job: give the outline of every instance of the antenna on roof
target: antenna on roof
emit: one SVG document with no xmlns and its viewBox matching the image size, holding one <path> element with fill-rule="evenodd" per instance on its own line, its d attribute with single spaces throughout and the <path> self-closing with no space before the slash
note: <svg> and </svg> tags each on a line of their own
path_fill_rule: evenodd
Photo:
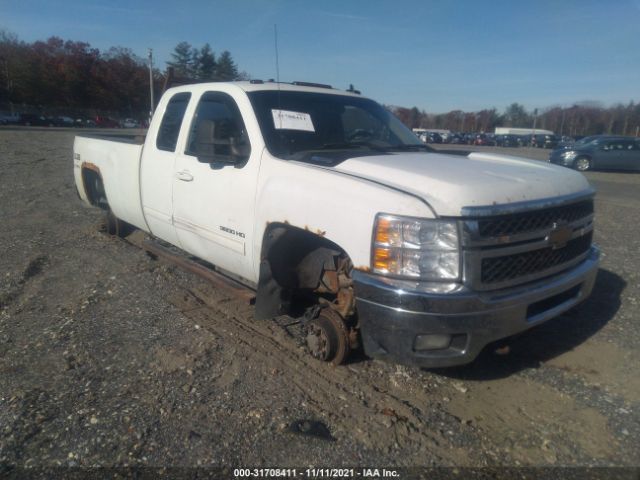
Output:
<svg viewBox="0 0 640 480">
<path fill-rule="evenodd" d="M 278 45 L 278 41 L 277 24 L 274 24 L 274 33 L 275 51 L 276 73 L 276 80 L 278 84 L 279 82 L 279 66 Z"/>
<path fill-rule="evenodd" d="M 282 121 L 281 98 L 280 89 L 279 70 L 279 66 L 278 45 L 277 24 L 274 24 L 274 36 L 275 50 L 276 72 L 276 78 L 278 102 L 278 114 L 279 124 L 278 128 L 282 129 Z"/>
</svg>

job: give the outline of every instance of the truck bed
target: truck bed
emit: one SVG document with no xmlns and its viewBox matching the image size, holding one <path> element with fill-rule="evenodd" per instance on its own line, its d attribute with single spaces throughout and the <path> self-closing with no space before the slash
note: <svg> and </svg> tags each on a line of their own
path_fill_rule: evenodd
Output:
<svg viewBox="0 0 640 480">
<path fill-rule="evenodd" d="M 128 131 L 118 132 L 111 132 L 107 133 L 103 132 L 94 132 L 80 133 L 76 134 L 76 137 L 88 138 L 102 140 L 132 144 L 143 145 L 146 137 L 146 129 L 143 133 L 127 132 Z"/>
<path fill-rule="evenodd" d="M 118 218 L 148 232 L 148 227 L 145 221 L 141 205 L 140 190 L 140 165 L 143 147 L 144 137 L 140 135 L 104 134 L 82 134 L 75 137 L 74 145 L 74 172 L 76 184 L 81 198 L 88 203 L 92 203 L 88 197 L 88 188 L 85 184 L 85 180 L 92 177 L 86 170 L 97 173 L 101 177 L 109 207 Z"/>
</svg>

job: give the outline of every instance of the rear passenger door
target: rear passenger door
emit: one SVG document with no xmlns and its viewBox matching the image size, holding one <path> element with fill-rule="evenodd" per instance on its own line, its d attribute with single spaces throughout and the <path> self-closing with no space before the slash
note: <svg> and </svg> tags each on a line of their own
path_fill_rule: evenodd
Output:
<svg viewBox="0 0 640 480">
<path fill-rule="evenodd" d="M 598 146 L 594 160 L 594 167 L 601 169 L 618 169 L 623 168 L 622 153 L 623 148 L 619 140 L 609 140 Z"/>
<path fill-rule="evenodd" d="M 156 113 L 161 122 L 158 128 L 156 138 L 147 138 L 143 152 L 141 170 L 141 200 L 145 219 L 152 234 L 172 244 L 180 246 L 178 238 L 172 221 L 173 207 L 173 193 L 176 151 L 179 136 L 187 107 L 192 94 L 188 92 L 181 92 L 173 95 L 165 105 L 163 111 L 159 109 Z M 149 131 L 154 131 L 154 124 Z"/>
</svg>

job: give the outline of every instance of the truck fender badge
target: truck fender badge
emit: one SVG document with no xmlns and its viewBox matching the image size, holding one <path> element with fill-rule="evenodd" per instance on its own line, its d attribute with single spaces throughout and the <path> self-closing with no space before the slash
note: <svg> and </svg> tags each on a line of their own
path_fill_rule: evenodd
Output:
<svg viewBox="0 0 640 480">
<path fill-rule="evenodd" d="M 219 226 L 219 228 L 220 230 L 230 234 L 233 235 L 237 236 L 241 238 L 245 238 L 245 234 L 242 232 L 237 231 L 233 229 L 223 226 Z"/>
<path fill-rule="evenodd" d="M 556 222 L 553 224 L 552 229 L 547 237 L 547 240 L 553 250 L 559 249 L 565 247 L 571 238 L 573 233 L 573 229 L 566 224 L 560 224 Z"/>
</svg>

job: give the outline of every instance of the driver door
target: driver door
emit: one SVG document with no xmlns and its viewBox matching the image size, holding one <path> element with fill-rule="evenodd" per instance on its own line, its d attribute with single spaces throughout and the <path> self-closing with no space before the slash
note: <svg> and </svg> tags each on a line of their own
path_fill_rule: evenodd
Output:
<svg viewBox="0 0 640 480">
<path fill-rule="evenodd" d="M 174 208 L 173 219 L 177 234 L 183 249 L 215 265 L 254 282 L 252 238 L 253 234 L 254 202 L 259 166 L 259 152 L 251 149 L 245 129 L 245 123 L 235 100 L 231 95 L 221 92 L 205 92 L 199 99 L 184 149 L 176 154 L 174 189 Z M 237 145 L 243 146 L 239 155 Z"/>
</svg>

